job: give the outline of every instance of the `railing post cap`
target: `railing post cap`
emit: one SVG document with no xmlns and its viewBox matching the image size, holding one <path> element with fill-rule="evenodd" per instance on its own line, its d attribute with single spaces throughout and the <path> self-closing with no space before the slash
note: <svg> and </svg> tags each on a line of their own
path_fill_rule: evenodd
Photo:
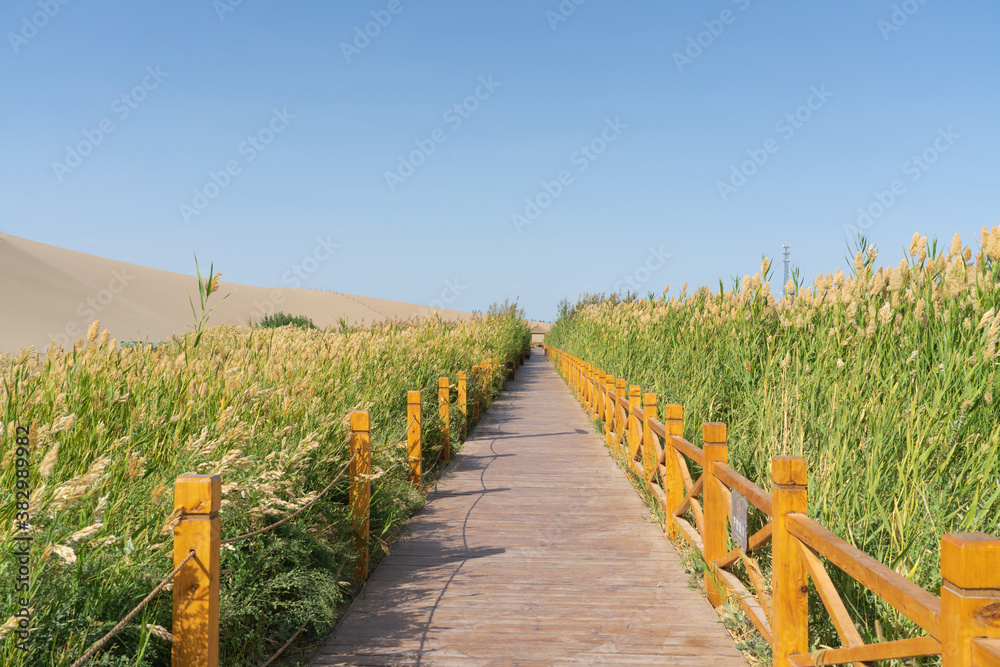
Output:
<svg viewBox="0 0 1000 667">
<path fill-rule="evenodd" d="M 472 367 L 472 371 L 475 373 L 478 373 L 480 369 L 480 366 L 477 364 Z"/>
<path fill-rule="evenodd" d="M 412 390 L 407 392 L 407 400 L 409 404 L 419 404 L 421 401 L 421 392 Z"/>
<path fill-rule="evenodd" d="M 611 383 L 613 384 L 615 380 L 615 376 L 610 374 L 605 375 L 605 377 L 606 383 Z"/>
<path fill-rule="evenodd" d="M 683 406 L 680 404 L 669 404 L 665 406 L 665 418 L 669 420 L 679 420 L 683 419 Z"/>
<path fill-rule="evenodd" d="M 653 406 L 657 404 L 657 394 L 649 392 L 642 395 L 642 401 L 644 406 Z"/>
<path fill-rule="evenodd" d="M 772 480 L 773 484 L 785 486 L 806 486 L 808 481 L 807 470 L 807 465 L 805 459 L 801 457 L 783 456 L 772 457 Z"/>
<path fill-rule="evenodd" d="M 727 428 L 725 423 L 715 422 L 703 423 L 703 440 L 705 444 L 726 444 L 727 440 Z"/>
<path fill-rule="evenodd" d="M 1000 589 L 1000 539 L 984 533 L 951 533 L 944 536 L 941 541 L 941 569 L 943 579 L 960 588 L 967 589 Z"/>
<path fill-rule="evenodd" d="M 175 482 L 175 507 L 185 507 L 185 514 L 205 515 L 216 514 L 221 508 L 221 475 L 206 475 L 186 474 L 177 478 Z"/>
<path fill-rule="evenodd" d="M 445 377 L 440 377 L 438 383 L 439 389 L 448 388 L 450 384 L 449 378 Z"/>
<path fill-rule="evenodd" d="M 627 381 L 623 378 L 617 378 L 615 383 L 616 387 L 625 388 L 627 385 Z"/>
<path fill-rule="evenodd" d="M 370 430 L 370 413 L 367 411 L 353 411 L 350 416 L 350 429 L 353 431 L 358 431 L 365 432 Z"/>
<path fill-rule="evenodd" d="M 467 380 L 467 372 L 465 371 L 459 371 L 458 374 L 458 379 L 461 380 Z"/>
<path fill-rule="evenodd" d="M 641 387 L 638 385 L 630 385 L 629 388 L 629 395 L 633 397 L 637 397 L 641 396 Z"/>
</svg>

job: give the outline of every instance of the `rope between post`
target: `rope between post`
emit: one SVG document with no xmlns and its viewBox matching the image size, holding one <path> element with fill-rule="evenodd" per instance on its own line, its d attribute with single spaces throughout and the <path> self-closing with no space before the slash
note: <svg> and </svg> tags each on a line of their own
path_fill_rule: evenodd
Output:
<svg viewBox="0 0 1000 667">
<path fill-rule="evenodd" d="M 93 657 L 144 608 L 174 577 L 196 554 L 195 550 L 191 549 L 188 555 L 175 567 L 173 571 L 164 578 L 132 611 L 109 632 L 91 647 L 83 656 L 73 663 L 72 667 L 80 667 Z"/>
</svg>

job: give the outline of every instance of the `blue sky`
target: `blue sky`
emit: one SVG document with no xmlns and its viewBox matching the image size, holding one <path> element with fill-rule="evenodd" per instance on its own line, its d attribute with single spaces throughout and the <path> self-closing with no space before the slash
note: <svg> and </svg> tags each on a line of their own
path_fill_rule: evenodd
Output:
<svg viewBox="0 0 1000 667">
<path fill-rule="evenodd" d="M 757 270 L 762 252 L 778 260 L 784 242 L 806 277 L 845 266 L 846 239 L 862 208 L 871 212 L 866 232 L 893 264 L 916 231 L 948 241 L 957 230 L 973 248 L 981 226 L 998 224 L 1000 109 L 1000 4 L 986 0 L 865 1 L 775 3 L 747 0 L 690 3 L 582 1 L 429 2 L 418 0 L 265 3 L 261 0 L 103 0 L 7 0 L 0 9 L 0 82 L 5 98 L 0 167 L 0 231 L 68 248 L 169 270 L 193 273 L 192 253 L 223 272 L 227 280 L 265 286 L 289 286 L 287 274 L 323 246 L 338 245 L 331 258 L 302 273 L 301 286 L 428 304 L 445 296 L 456 309 L 485 309 L 492 301 L 517 298 L 533 319 L 552 319 L 562 296 L 635 287 L 642 293 L 709 285 Z"/>
</svg>

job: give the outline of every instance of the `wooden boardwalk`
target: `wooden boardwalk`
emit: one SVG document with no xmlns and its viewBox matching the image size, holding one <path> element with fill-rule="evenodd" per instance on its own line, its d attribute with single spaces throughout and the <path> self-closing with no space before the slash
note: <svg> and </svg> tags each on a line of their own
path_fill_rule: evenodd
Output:
<svg viewBox="0 0 1000 667">
<path fill-rule="evenodd" d="M 564 383 L 538 351 L 479 423 L 444 477 L 429 496 L 427 508 L 410 521 L 411 535 L 397 543 L 311 664 L 318 665 L 550 665 L 554 664 L 747 666 L 702 592 L 694 590 L 678 557 Z"/>
</svg>

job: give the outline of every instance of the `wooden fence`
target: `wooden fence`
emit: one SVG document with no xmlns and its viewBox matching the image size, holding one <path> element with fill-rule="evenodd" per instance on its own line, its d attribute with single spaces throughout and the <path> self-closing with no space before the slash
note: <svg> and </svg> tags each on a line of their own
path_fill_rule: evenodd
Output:
<svg viewBox="0 0 1000 667">
<path fill-rule="evenodd" d="M 938 598 L 810 519 L 807 514 L 807 465 L 801 457 L 772 457 L 772 492 L 765 491 L 729 466 L 726 424 L 706 423 L 702 427 L 703 447 L 697 447 L 683 437 L 682 405 L 666 405 L 660 422 L 656 394 L 646 392 L 550 345 L 546 352 L 592 418 L 603 423 L 607 445 L 630 466 L 665 511 L 667 535 L 684 539 L 700 551 L 706 564 L 705 585 L 710 601 L 717 607 L 726 596 L 734 598 L 773 649 L 775 666 L 831 665 L 941 655 L 944 667 L 1000 667 L 1000 539 L 982 533 L 952 533 L 941 538 L 941 572 L 944 583 Z M 824 558 L 897 610 L 927 634 L 913 638 L 866 645 L 820 559 Z M 841 640 L 842 648 L 810 652 L 808 596 L 810 579 Z M 746 549 L 730 541 L 734 493 L 759 510 L 768 520 L 762 528 L 746 538 Z M 770 591 L 754 554 L 769 542 L 772 546 Z M 730 569 L 738 562 L 743 564 L 751 590 Z M 703 474 L 692 480 L 688 460 L 700 466 Z M 745 532 L 745 513 L 735 516 Z"/>
<path fill-rule="evenodd" d="M 350 457 L 346 466 L 312 502 L 277 522 L 252 533 L 222 540 L 220 516 L 222 480 L 220 475 L 185 475 L 177 478 L 175 485 L 175 511 L 180 515 L 174 530 L 173 616 L 171 632 L 172 664 L 176 667 L 217 667 L 219 659 L 220 553 L 221 546 L 264 533 L 299 514 L 335 486 L 345 472 L 349 472 L 350 521 L 355 533 L 356 562 L 353 579 L 362 583 L 369 574 L 369 529 L 371 486 L 371 419 L 368 411 L 351 412 L 349 439 Z M 476 390 L 470 395 L 468 388 L 469 374 L 462 370 L 458 375 L 456 404 L 450 401 L 451 385 L 448 377 L 440 377 L 438 385 L 438 414 L 441 424 L 441 446 L 431 466 L 451 459 L 450 424 L 452 405 L 456 406 L 463 419 L 458 426 L 463 438 L 471 424 L 475 424 L 496 393 L 493 386 L 494 379 L 513 378 L 514 361 L 506 362 L 507 371 L 501 374 L 497 360 L 488 359 L 472 368 L 471 379 Z M 407 395 L 407 424 L 405 435 L 410 470 L 409 481 L 423 491 L 423 423 L 421 391 L 409 391 Z M 85 664 L 171 580 L 169 576 L 114 629 L 92 647 L 74 666 Z M 524 363 L 529 352 L 524 351 L 519 360 Z"/>
</svg>

